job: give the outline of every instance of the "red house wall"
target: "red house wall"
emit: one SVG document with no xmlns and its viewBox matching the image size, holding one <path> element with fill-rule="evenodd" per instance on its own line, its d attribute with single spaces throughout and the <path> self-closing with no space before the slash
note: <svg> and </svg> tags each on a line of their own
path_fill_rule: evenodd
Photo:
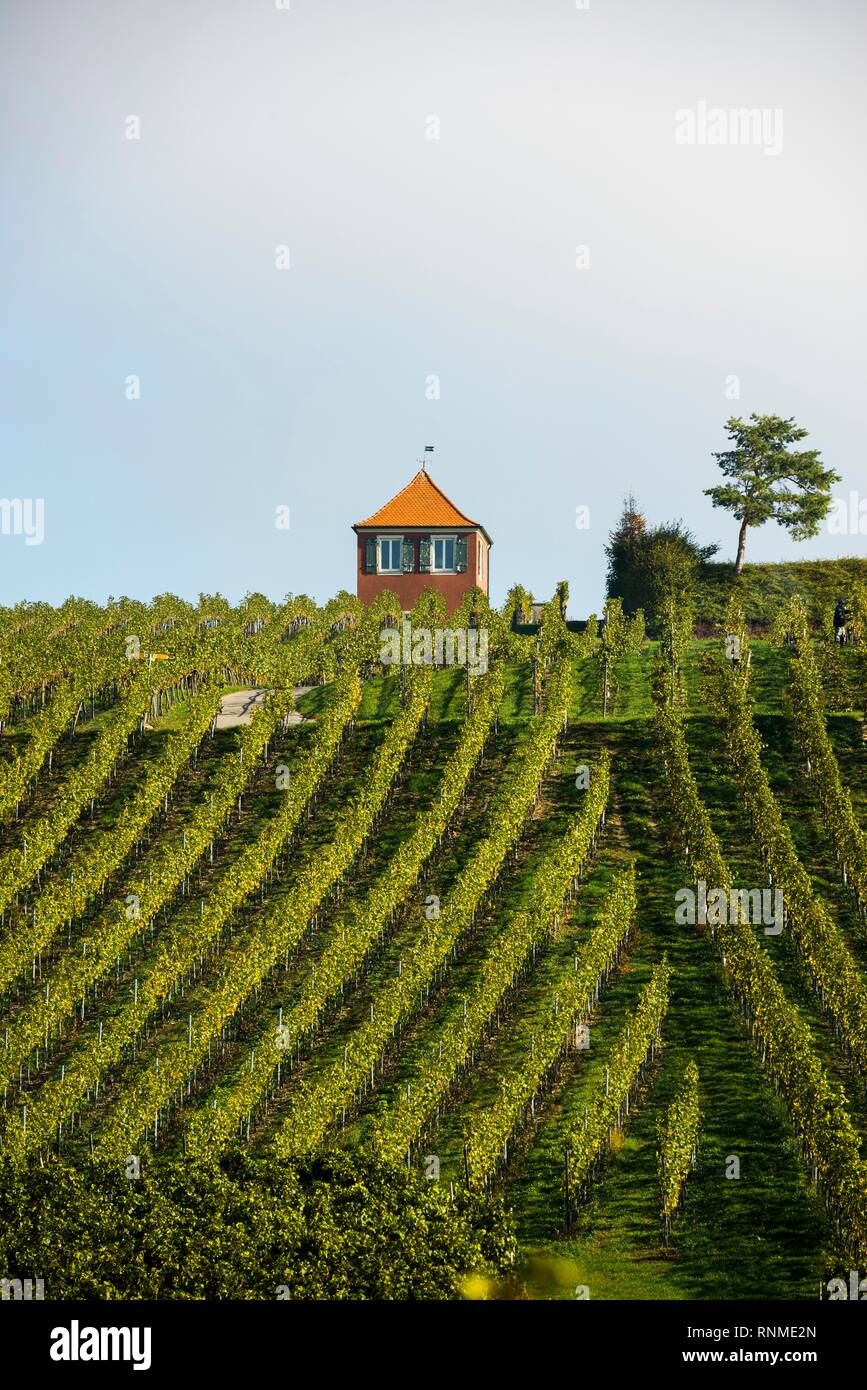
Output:
<svg viewBox="0 0 867 1390">
<path fill-rule="evenodd" d="M 443 595 L 449 614 L 458 608 L 463 597 L 469 590 L 478 587 L 487 595 L 489 591 L 489 564 L 490 548 L 478 532 L 461 532 L 456 529 L 442 530 L 441 534 L 465 534 L 467 541 L 467 569 L 464 573 L 444 574 L 421 573 L 416 569 L 413 573 L 377 574 L 365 572 L 365 542 L 371 536 L 387 535 L 391 531 L 413 540 L 416 568 L 419 561 L 419 540 L 438 534 L 436 527 L 422 530 L 391 528 L 372 528 L 357 532 L 357 597 L 367 605 L 383 590 L 390 590 L 397 595 L 404 610 L 410 610 L 425 588 L 433 588 Z M 482 546 L 484 567 L 481 577 L 477 572 L 479 542 Z"/>
</svg>

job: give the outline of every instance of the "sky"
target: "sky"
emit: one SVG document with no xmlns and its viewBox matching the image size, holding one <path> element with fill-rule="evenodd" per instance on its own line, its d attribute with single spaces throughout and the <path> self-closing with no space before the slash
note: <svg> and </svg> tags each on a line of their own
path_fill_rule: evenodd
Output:
<svg viewBox="0 0 867 1390">
<path fill-rule="evenodd" d="M 499 603 L 515 581 L 546 599 L 567 578 L 571 617 L 598 610 L 604 597 L 604 542 L 631 490 L 651 523 L 678 518 L 733 559 L 738 523 L 702 494 L 720 478 L 712 453 L 725 447 L 725 419 L 755 411 L 795 417 L 842 479 L 834 494 L 867 496 L 864 266 L 867 7 L 856 0 L 438 0 L 66 0 L 0 3 L 0 169 L 2 180 L 2 498 L 29 501 L 31 523 L 1 522 L 0 601 L 120 596 L 307 593 L 321 601 L 355 583 L 355 523 L 407 483 L 429 444 L 437 484 L 492 535 L 491 596 Z M 773 524 L 748 536 L 748 561 L 867 554 L 858 525 L 799 544 Z M 739 109 L 760 113 L 741 127 Z"/>
</svg>

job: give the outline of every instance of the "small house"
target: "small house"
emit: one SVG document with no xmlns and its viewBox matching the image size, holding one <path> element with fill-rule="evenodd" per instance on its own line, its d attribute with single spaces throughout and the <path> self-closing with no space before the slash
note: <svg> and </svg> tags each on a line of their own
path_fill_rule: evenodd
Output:
<svg viewBox="0 0 867 1390">
<path fill-rule="evenodd" d="M 406 486 L 376 512 L 352 526 L 357 538 L 357 595 L 367 605 L 384 589 L 395 591 L 405 612 L 409 612 L 424 589 L 431 586 L 442 594 L 449 614 L 456 610 L 467 592 L 477 586 L 488 596 L 491 539 L 482 524 L 469 518 L 444 494 L 423 466 Z"/>
</svg>

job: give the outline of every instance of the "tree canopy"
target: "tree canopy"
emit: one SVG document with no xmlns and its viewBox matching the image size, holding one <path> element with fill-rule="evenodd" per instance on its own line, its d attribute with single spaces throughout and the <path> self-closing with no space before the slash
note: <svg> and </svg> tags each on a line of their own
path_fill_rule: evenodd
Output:
<svg viewBox="0 0 867 1390">
<path fill-rule="evenodd" d="M 722 472 L 728 481 L 705 490 L 715 506 L 731 511 L 740 522 L 735 572 L 740 575 L 744 561 L 747 529 L 773 520 L 788 529 L 796 541 L 816 535 L 831 505 L 830 487 L 841 478 L 835 471 L 822 467 L 818 450 L 795 450 L 789 447 L 807 437 L 808 432 L 795 424 L 794 419 L 754 413 L 748 422 L 732 416 L 724 427 L 733 447 L 714 455 Z"/>
<path fill-rule="evenodd" d="M 610 533 L 606 551 L 608 562 L 607 590 L 609 598 L 622 598 L 624 613 L 632 615 L 642 608 L 658 630 L 671 601 L 685 605 L 690 602 L 704 565 L 717 553 L 718 544 L 700 545 L 690 530 L 679 520 L 649 528 L 632 495 L 625 500 L 618 527 Z"/>
<path fill-rule="evenodd" d="M 632 614 L 645 604 L 646 595 L 641 591 L 641 579 L 636 566 L 642 540 L 646 530 L 646 519 L 640 511 L 634 495 L 630 494 L 624 500 L 621 516 L 615 529 L 610 532 L 605 550 L 608 565 L 607 576 L 607 597 L 621 599 L 625 613 Z"/>
</svg>

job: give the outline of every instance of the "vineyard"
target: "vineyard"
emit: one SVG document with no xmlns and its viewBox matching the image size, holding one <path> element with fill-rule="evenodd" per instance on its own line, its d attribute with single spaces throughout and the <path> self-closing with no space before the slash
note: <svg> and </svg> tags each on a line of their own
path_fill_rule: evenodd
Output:
<svg viewBox="0 0 867 1390">
<path fill-rule="evenodd" d="M 259 1158 L 270 1167 L 371 1158 L 436 1194 L 437 1210 L 511 1212 L 515 1240 L 502 1261 L 454 1287 L 471 1297 L 634 1299 L 812 1299 L 830 1278 L 867 1266 L 867 623 L 861 611 L 852 646 L 835 648 L 797 599 L 785 601 L 767 635 L 753 638 L 735 601 L 713 637 L 654 640 L 612 600 L 578 632 L 552 599 L 536 627 L 514 622 L 515 592 L 499 612 L 476 589 L 450 618 L 433 590 L 423 594 L 409 618 L 415 628 L 487 629 L 487 667 L 386 664 L 382 636 L 404 622 L 398 599 L 386 594 L 367 607 L 345 592 L 321 607 L 304 598 L 226 600 L 31 604 L 0 610 L 0 1158 L 7 1174 L 110 1171 L 124 1190 L 163 1168 L 197 1170 Z M 217 727 L 224 695 L 263 691 L 248 722 Z M 690 921 L 676 911 L 682 900 L 699 904 Z"/>
</svg>

